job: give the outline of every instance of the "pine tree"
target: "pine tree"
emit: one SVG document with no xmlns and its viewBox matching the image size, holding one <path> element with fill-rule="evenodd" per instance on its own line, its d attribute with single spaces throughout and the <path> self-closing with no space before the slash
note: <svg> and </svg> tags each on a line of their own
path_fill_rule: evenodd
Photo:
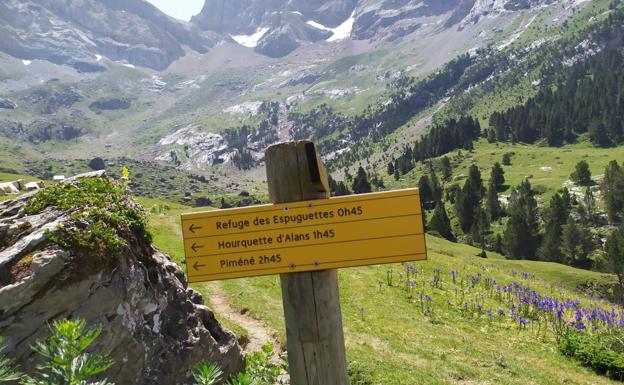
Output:
<svg viewBox="0 0 624 385">
<path fill-rule="evenodd" d="M 485 236 L 489 231 L 490 227 L 490 223 L 488 215 L 486 211 L 482 208 L 478 207 L 476 214 L 476 219 L 473 224 L 471 231 L 471 236 L 474 244 L 481 247 L 485 247 Z"/>
<path fill-rule="evenodd" d="M 594 223 L 595 209 L 596 202 L 590 187 L 586 187 L 586 190 L 583 198 L 583 202 L 585 209 L 587 213 L 587 218 L 589 222 L 590 223 Z"/>
<path fill-rule="evenodd" d="M 562 245 L 562 251 L 566 259 L 567 264 L 575 267 L 584 268 L 589 268 L 591 264 L 591 260 L 589 258 L 590 244 L 590 240 L 587 236 L 588 229 L 585 228 L 576 223 L 577 222 L 569 215 L 567 223 L 563 226 L 561 239 Z"/>
<path fill-rule="evenodd" d="M 430 170 L 430 185 L 431 189 L 432 199 L 436 202 L 440 201 L 442 198 L 442 189 L 439 182 L 438 177 L 432 167 Z"/>
<path fill-rule="evenodd" d="M 356 194 L 367 193 L 371 193 L 372 189 L 371 185 L 368 179 L 368 176 L 365 170 L 360 166 L 355 177 L 353 181 L 352 187 L 352 191 Z"/>
<path fill-rule="evenodd" d="M 462 229 L 466 234 L 471 230 L 475 217 L 476 210 L 479 205 L 479 201 L 478 196 L 475 191 L 476 189 L 472 187 L 470 178 L 465 183 L 462 189 L 457 190 L 455 201 L 455 211 L 460 223 Z"/>
<path fill-rule="evenodd" d="M 605 175 L 601 187 L 605 203 L 605 207 L 609 221 L 612 223 L 618 221 L 624 208 L 624 173 L 622 169 L 618 164 L 617 161 L 611 161 L 605 169 Z"/>
<path fill-rule="evenodd" d="M 430 208 L 431 202 L 433 202 L 433 198 L 431 190 L 429 178 L 425 174 L 419 178 L 418 185 L 420 197 L 422 203 L 425 208 Z"/>
<path fill-rule="evenodd" d="M 601 118 L 595 118 L 590 122 L 589 127 L 589 136 L 592 143 L 596 146 L 605 147 L 609 147 L 613 145 L 613 143 L 608 134 L 607 128 Z"/>
<path fill-rule="evenodd" d="M 452 166 L 448 156 L 444 156 L 441 160 L 442 176 L 443 180 L 448 181 L 452 175 Z"/>
<path fill-rule="evenodd" d="M 400 178 L 400 176 L 398 168 L 395 167 L 393 176 L 394 176 L 395 181 L 398 181 Z"/>
<path fill-rule="evenodd" d="M 474 192 L 479 202 L 480 202 L 484 195 L 485 189 L 484 191 L 483 183 L 480 171 L 477 165 L 473 164 L 469 169 L 469 173 L 468 180 L 471 186 L 474 190 Z"/>
<path fill-rule="evenodd" d="M 581 186 L 589 186 L 591 183 L 591 172 L 588 164 L 585 160 L 581 160 L 583 161 L 578 162 L 575 167 L 575 171 L 570 175 L 572 180 L 577 184 Z"/>
<path fill-rule="evenodd" d="M 343 181 L 339 181 L 337 184 L 337 186 L 334 195 L 337 196 L 341 196 L 350 195 L 351 193 L 348 188 Z"/>
<path fill-rule="evenodd" d="M 394 162 L 392 161 L 388 163 L 387 167 L 387 171 L 388 175 L 393 176 L 394 174 L 394 170 L 395 170 L 394 166 Z"/>
<path fill-rule="evenodd" d="M 503 239 L 501 235 L 502 234 L 496 234 L 495 241 L 494 240 L 493 250 L 498 253 L 503 253 Z"/>
<path fill-rule="evenodd" d="M 487 209 L 491 222 L 501 217 L 502 212 L 496 187 L 492 181 L 490 181 L 487 192 Z"/>
<path fill-rule="evenodd" d="M 509 210 L 510 217 L 507 223 L 503 238 L 503 242 L 506 255 L 510 258 L 515 259 L 535 259 L 536 251 L 539 239 L 538 234 L 537 211 L 537 206 L 531 186 L 527 179 L 520 186 L 512 191 L 510 199 Z"/>
<path fill-rule="evenodd" d="M 573 199 L 567 187 L 565 187 L 561 190 L 560 194 L 564 204 L 564 206 L 568 212 L 572 209 Z"/>
<path fill-rule="evenodd" d="M 429 222 L 428 227 L 431 231 L 435 231 L 443 237 L 451 241 L 455 241 L 455 237 L 452 232 L 450 222 L 443 203 L 439 200 L 436 204 L 434 212 L 432 217 Z"/>
<path fill-rule="evenodd" d="M 609 235 L 606 245 L 606 258 L 609 266 L 610 272 L 614 273 L 618 278 L 621 289 L 624 289 L 624 224 L 621 224 L 614 232 Z"/>
<path fill-rule="evenodd" d="M 505 182 L 504 171 L 500 163 L 496 162 L 492 168 L 491 170 L 490 181 L 492 181 L 497 189 L 501 189 Z"/>
<path fill-rule="evenodd" d="M 561 246 L 562 228 L 566 221 L 569 214 L 564 200 L 561 194 L 557 193 L 551 199 L 550 205 L 546 217 L 545 229 L 542 241 L 537 253 L 541 260 L 556 262 L 563 262 L 561 251 Z"/>
<path fill-rule="evenodd" d="M 511 165 L 511 161 L 512 153 L 508 152 L 507 152 L 503 154 L 502 159 L 502 164 L 506 166 L 510 166 Z"/>
</svg>

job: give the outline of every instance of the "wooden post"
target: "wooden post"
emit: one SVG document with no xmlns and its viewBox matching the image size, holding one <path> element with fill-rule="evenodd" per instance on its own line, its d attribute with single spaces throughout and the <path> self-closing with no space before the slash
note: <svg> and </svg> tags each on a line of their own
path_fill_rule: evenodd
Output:
<svg viewBox="0 0 624 385">
<path fill-rule="evenodd" d="M 320 271 L 280 274 L 286 329 L 288 358 L 292 385 L 345 385 L 349 383 L 346 367 L 345 348 L 336 269 Z M 326 198 L 330 197 L 326 172 L 318 157 L 314 144 L 307 141 L 279 143 L 270 147 L 265 152 L 268 187 L 270 200 L 274 203 L 283 203 Z"/>
</svg>

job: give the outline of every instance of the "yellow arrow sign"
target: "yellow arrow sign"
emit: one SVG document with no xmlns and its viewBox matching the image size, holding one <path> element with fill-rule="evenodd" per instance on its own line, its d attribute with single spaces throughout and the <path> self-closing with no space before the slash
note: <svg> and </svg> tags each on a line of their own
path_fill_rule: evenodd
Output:
<svg viewBox="0 0 624 385">
<path fill-rule="evenodd" d="M 427 259 L 420 199 L 417 188 L 397 191 L 356 195 L 318 200 L 213 211 L 181 215 L 189 282 L 194 282 L 262 275 Z"/>
</svg>

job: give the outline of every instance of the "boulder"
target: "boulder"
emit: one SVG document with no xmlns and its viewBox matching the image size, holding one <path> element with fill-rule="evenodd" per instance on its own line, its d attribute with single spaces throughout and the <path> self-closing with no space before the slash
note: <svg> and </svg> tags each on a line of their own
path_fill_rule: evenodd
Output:
<svg viewBox="0 0 624 385">
<path fill-rule="evenodd" d="M 204 305 L 202 296 L 188 287 L 184 273 L 170 258 L 132 232 L 124 235 L 125 245 L 121 254 L 104 262 L 85 251 L 65 249 L 47 239 L 50 230 L 69 225 L 71 212 L 49 207 L 35 215 L 26 215 L 23 207 L 34 192 L 11 201 L 0 203 L 0 335 L 6 338 L 8 356 L 16 360 L 22 370 L 29 373 L 40 361 L 31 348 L 35 342 L 48 337 L 47 324 L 56 319 L 85 319 L 89 325 L 102 327 L 102 335 L 94 342 L 93 349 L 98 352 L 108 352 L 115 363 L 106 373 L 106 378 L 119 385 L 191 385 L 191 367 L 200 361 L 215 362 L 228 374 L 238 371 L 244 364 L 241 348 L 233 334 L 218 323 L 211 310 Z"/>
<path fill-rule="evenodd" d="M 103 159 L 99 157 L 94 157 L 88 164 L 88 166 L 93 170 L 101 170 L 105 169 L 106 166 L 105 163 Z"/>
<path fill-rule="evenodd" d="M 18 187 L 16 187 L 14 183 L 10 182 L 5 182 L 7 183 L 0 183 L 0 190 L 4 192 L 6 194 L 19 194 L 20 191 Z"/>
<path fill-rule="evenodd" d="M 0 99 L 0 109 L 16 109 L 17 107 L 16 103 L 15 103 L 9 99 Z"/>
</svg>

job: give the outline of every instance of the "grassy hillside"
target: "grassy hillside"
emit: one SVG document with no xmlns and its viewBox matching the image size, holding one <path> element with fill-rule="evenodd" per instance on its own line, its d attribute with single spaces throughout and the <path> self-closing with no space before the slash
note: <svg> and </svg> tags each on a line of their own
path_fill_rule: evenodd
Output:
<svg viewBox="0 0 624 385">
<path fill-rule="evenodd" d="M 486 185 L 489 179 L 490 169 L 495 162 L 502 163 L 503 154 L 512 152 L 511 165 L 503 166 L 506 181 L 505 185 L 517 187 L 525 178 L 529 178 L 532 184 L 541 194 L 543 202 L 547 202 L 551 195 L 563 187 L 565 182 L 570 179 L 570 175 L 574 170 L 575 164 L 582 160 L 587 161 L 594 176 L 604 175 L 604 169 L 611 160 L 620 160 L 624 158 L 624 145 L 612 148 L 599 148 L 585 141 L 556 148 L 542 147 L 538 145 L 503 143 L 488 143 L 485 139 L 475 143 L 474 151 L 461 151 L 447 154 L 453 165 L 453 173 L 450 183 L 458 183 L 462 185 L 471 165 L 475 164 L 479 167 Z M 393 177 L 386 174 L 385 169 L 379 168 L 378 173 L 384 178 L 384 182 L 388 189 L 416 186 L 420 177 L 425 171 L 425 166 L 419 164 L 416 168 L 396 181 Z"/>
<path fill-rule="evenodd" d="M 608 309 L 610 305 L 578 293 L 576 288 L 589 282 L 608 284 L 615 280 L 611 276 L 549 263 L 504 260 L 501 256 L 491 253 L 487 259 L 477 257 L 478 249 L 428 237 L 429 261 L 414 264 L 410 272 L 402 265 L 386 265 L 340 270 L 339 277 L 342 308 L 350 369 L 364 384 L 399 384 L 416 383 L 439 384 L 608 384 L 615 383 L 594 373 L 558 353 L 555 341 L 555 335 L 547 321 L 548 315 L 529 312 L 525 317 L 532 320 L 525 327 L 509 316 L 509 305 L 507 297 L 499 297 L 487 277 L 496 280 L 498 285 L 507 285 L 513 282 L 554 298 L 578 298 L 583 306 L 601 306 Z M 219 283 L 237 309 L 247 309 L 284 339 L 284 329 L 279 278 L 274 276 L 225 281 Z M 150 224 L 156 245 L 180 263 L 183 255 L 178 214 L 192 210 L 181 205 L 167 205 L 164 201 L 142 200 L 147 209 L 151 209 Z M 201 284 L 194 286 L 203 293 L 209 293 L 210 284 Z M 504 317 L 498 316 L 498 309 L 506 313 Z M 453 271 L 458 272 L 453 283 Z"/>
</svg>

